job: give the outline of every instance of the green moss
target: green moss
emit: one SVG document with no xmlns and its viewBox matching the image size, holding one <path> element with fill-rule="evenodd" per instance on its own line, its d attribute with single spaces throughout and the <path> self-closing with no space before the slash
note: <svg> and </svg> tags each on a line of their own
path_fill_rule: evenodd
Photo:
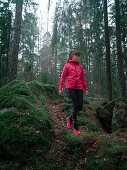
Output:
<svg viewBox="0 0 127 170">
<path fill-rule="evenodd" d="M 47 97 L 49 97 L 53 100 L 59 99 L 60 98 L 60 94 L 59 96 L 58 91 L 54 85 L 48 84 L 43 84 L 37 81 L 31 81 L 33 82 L 29 82 L 28 85 L 32 91 L 34 95 L 38 96 L 38 97 L 43 104 L 45 104 L 46 98 Z"/>
<path fill-rule="evenodd" d="M 88 130 L 91 131 L 98 132 L 99 131 L 99 127 L 95 124 L 94 123 L 90 123 L 89 125 L 88 123 Z"/>
<path fill-rule="evenodd" d="M 74 152 L 81 151 L 82 149 L 82 141 L 80 137 L 81 136 L 76 136 L 71 133 L 68 133 L 65 138 L 66 142 L 67 151 Z"/>
<path fill-rule="evenodd" d="M 115 101 L 115 106 L 118 110 L 119 109 L 123 107 L 126 107 L 127 105 L 127 98 L 117 98 Z"/>
<path fill-rule="evenodd" d="M 78 112 L 78 116 L 82 117 L 84 120 L 84 117 L 87 118 L 89 117 L 88 113 L 85 106 L 84 106 L 82 110 Z"/>
<path fill-rule="evenodd" d="M 100 146 L 111 147 L 115 144 L 119 143 L 117 142 L 119 141 L 115 139 L 107 136 L 100 136 L 101 142 L 99 144 Z"/>
<path fill-rule="evenodd" d="M 90 100 L 89 105 L 90 110 L 95 110 L 96 109 L 100 106 L 101 102 L 99 101 L 91 101 Z"/>
<path fill-rule="evenodd" d="M 51 122 L 46 112 L 43 104 L 44 104 L 46 97 L 49 94 L 54 97 L 56 89 L 51 85 L 52 86 L 44 85 L 37 81 L 33 82 L 27 84 L 24 80 L 15 80 L 7 85 L 0 89 L 0 109 L 11 107 L 13 106 L 17 110 L 13 111 L 7 111 L 0 115 L 0 149 L 2 149 L 5 156 L 9 155 L 20 159 L 24 159 L 27 157 L 32 158 L 35 156 L 39 156 L 39 155 L 43 156 L 49 148 L 53 135 Z"/>
<path fill-rule="evenodd" d="M 70 103 L 70 99 L 65 95 L 64 98 L 65 103 Z"/>
<path fill-rule="evenodd" d="M 71 109 L 72 108 L 71 104 L 69 104 L 65 103 L 63 106 L 62 110 L 65 111 L 67 111 Z"/>
<path fill-rule="evenodd" d="M 42 155 L 46 153 L 46 151 L 48 148 L 51 140 L 53 136 L 50 129 L 51 129 L 50 123 L 48 119 L 47 120 L 43 117 L 41 117 L 41 119 L 36 115 L 26 113 L 24 114 L 17 114 L 13 112 L 8 112 L 1 115 L 0 116 L 1 122 L 0 127 L 1 131 L 0 140 L 0 147 L 4 148 L 6 151 L 6 148 L 8 148 L 7 153 L 9 155 L 17 156 L 20 157 L 21 155 L 30 156 L 34 156 L 29 154 L 32 154 L 36 155 L 37 153 L 38 155 L 38 149 L 40 150 Z"/>
<path fill-rule="evenodd" d="M 91 122 L 86 118 L 84 118 L 80 117 L 80 119 L 79 117 L 77 123 L 78 121 L 78 125 L 82 126 L 86 126 L 89 131 L 99 131 L 99 129 L 97 125 Z"/>
<path fill-rule="evenodd" d="M 5 161 L 1 160 L 0 162 L 0 166 L 1 170 L 16 170 L 17 168 L 17 163 L 14 161 Z"/>
<path fill-rule="evenodd" d="M 96 159 L 92 159 L 87 161 L 81 165 L 82 169 L 98 170 L 102 170 L 100 169 L 106 170 L 111 169 L 111 167 L 114 169 L 118 169 L 118 165 L 119 161 L 117 158 L 108 158 L 108 161 L 104 161 L 104 159 L 100 158 L 101 159 L 94 158 Z M 121 168 L 123 168 L 121 170 L 125 170 L 127 168 L 124 169 L 123 165 Z M 119 168 L 119 170 L 120 170 L 120 165 Z"/>
<path fill-rule="evenodd" d="M 112 155 L 117 156 L 115 155 L 119 154 L 123 152 L 127 152 L 127 148 L 126 144 L 124 144 L 120 143 L 122 144 L 113 145 L 112 147 L 106 148 L 103 150 L 103 155 L 108 155 L 106 156 Z"/>
<path fill-rule="evenodd" d="M 93 137 L 98 136 L 98 133 L 92 132 L 87 130 L 87 131 L 83 129 L 80 131 L 82 132 L 82 136 L 85 137 Z"/>
<path fill-rule="evenodd" d="M 5 108 L 3 107 L 8 107 L 13 106 L 13 102 L 15 100 L 16 102 L 17 98 L 17 97 L 21 97 L 28 96 L 32 95 L 32 93 L 28 86 L 27 85 L 25 81 L 21 80 L 14 80 L 16 81 L 12 82 L 0 89 L 0 109 Z M 12 99 L 13 101 L 11 101 Z"/>
<path fill-rule="evenodd" d="M 107 109 L 108 111 L 108 112 L 112 113 L 115 105 L 115 101 L 111 101 L 113 102 L 109 102 L 109 103 L 104 105 L 104 109 Z"/>
<path fill-rule="evenodd" d="M 77 121 L 78 125 L 83 126 L 85 126 L 89 124 L 90 123 L 88 119 L 80 117 L 79 117 Z"/>
<path fill-rule="evenodd" d="M 113 131 L 117 130 L 118 129 L 123 129 L 125 128 L 126 130 L 127 126 L 127 119 L 126 121 L 127 114 L 126 109 L 127 103 L 127 99 L 125 98 L 118 98 L 117 100 L 116 98 L 115 105 L 113 112 L 112 127 Z"/>
<path fill-rule="evenodd" d="M 89 104 L 89 101 L 88 100 L 84 98 L 83 101 L 84 104 Z"/>
<path fill-rule="evenodd" d="M 115 139 L 115 138 L 107 136 L 100 136 L 101 141 L 99 142 L 97 148 L 98 146 L 97 152 L 89 152 L 85 155 L 86 159 L 81 165 L 82 168 L 87 169 L 94 169 L 92 170 L 104 169 L 106 170 L 111 168 L 111 165 L 113 169 L 119 169 L 124 170 L 125 166 L 127 162 L 127 160 L 125 156 L 122 157 L 123 154 L 127 152 L 127 148 L 126 143 L 123 143 L 118 140 Z"/>
<path fill-rule="evenodd" d="M 127 152 L 127 146 L 125 142 L 122 142 L 115 138 L 111 137 L 100 137 L 101 141 L 100 140 L 99 147 L 104 149 L 101 150 L 101 156 L 107 156 L 112 155 L 112 156 L 114 155 L 115 156 L 120 153 L 125 152 Z"/>
<path fill-rule="evenodd" d="M 94 106 L 89 105 L 88 108 L 91 110 L 95 109 L 92 107 Z"/>
</svg>

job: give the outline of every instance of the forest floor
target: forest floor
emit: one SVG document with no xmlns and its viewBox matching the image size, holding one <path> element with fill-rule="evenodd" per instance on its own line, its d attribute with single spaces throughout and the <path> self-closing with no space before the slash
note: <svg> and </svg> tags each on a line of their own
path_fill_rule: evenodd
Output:
<svg viewBox="0 0 127 170">
<path fill-rule="evenodd" d="M 65 145 L 63 148 L 62 144 L 61 144 L 64 139 L 64 137 L 66 133 L 70 133 L 74 134 L 73 131 L 73 127 L 70 129 L 67 128 L 67 116 L 63 110 L 64 100 L 59 100 L 55 101 L 48 99 L 45 106 L 52 121 L 53 126 L 53 130 L 55 134 L 55 137 L 53 141 L 52 142 L 51 147 L 47 154 L 45 158 L 45 160 L 50 160 L 50 162 L 48 163 L 55 162 L 54 166 L 55 168 L 55 164 L 58 165 L 62 164 L 66 162 L 66 167 L 70 166 L 71 169 L 71 164 L 74 164 L 73 160 L 73 155 L 72 155 L 67 152 L 66 153 L 66 149 Z M 95 124 L 99 127 L 100 133 L 99 137 L 106 137 L 113 138 L 122 142 L 127 142 L 126 133 L 127 132 L 122 132 L 119 130 L 115 131 L 115 133 L 109 134 L 108 134 L 103 130 L 102 126 L 98 120 L 97 116 L 96 115 L 95 110 L 90 110 L 89 107 L 88 108 L 86 104 L 86 110 L 88 114 L 88 120 Z M 89 144 L 90 147 L 88 148 L 87 152 L 96 152 L 98 147 L 97 145 L 98 145 L 100 141 L 98 137 L 94 136 L 94 132 L 92 132 L 93 136 L 89 137 L 85 137 L 84 133 L 80 135 L 81 140 L 85 140 L 85 144 Z M 86 154 L 84 151 L 84 157 L 77 161 L 77 164 L 75 161 L 75 170 L 79 170 L 82 169 L 80 165 L 84 161 Z M 79 127 L 79 129 L 83 130 L 82 127 Z"/>
<path fill-rule="evenodd" d="M 73 128 L 69 129 L 67 127 L 67 118 L 71 113 L 71 105 L 69 100 L 66 96 L 59 96 L 57 90 L 54 86 L 47 84 L 43 84 L 38 81 L 27 83 L 23 80 L 17 80 L 0 89 L 0 111 L 6 111 L 0 115 L 0 140 L 0 169 L 3 170 L 43 170 L 83 170 L 83 169 L 87 170 L 91 169 L 95 170 L 108 169 L 114 170 L 118 169 L 122 170 L 127 169 L 127 129 L 125 128 L 118 129 L 114 132 L 110 134 L 106 133 L 103 128 L 97 117 L 96 109 L 101 106 L 103 101 L 94 101 L 85 98 L 83 102 L 83 109 L 78 114 L 77 122 L 82 135 L 74 135 Z"/>
</svg>

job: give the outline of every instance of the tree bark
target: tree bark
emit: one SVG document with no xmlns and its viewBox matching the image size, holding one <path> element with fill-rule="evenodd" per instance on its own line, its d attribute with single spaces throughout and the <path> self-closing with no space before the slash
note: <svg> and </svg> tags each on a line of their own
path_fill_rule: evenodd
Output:
<svg viewBox="0 0 127 170">
<path fill-rule="evenodd" d="M 57 75 L 57 44 L 56 44 L 55 48 L 54 51 L 55 49 L 55 54 L 54 67 L 54 82 L 56 85 Z"/>
<path fill-rule="evenodd" d="M 8 82 L 10 82 L 17 78 L 17 71 L 18 59 L 19 45 L 20 41 L 21 29 L 22 16 L 23 0 L 16 0 L 16 11 L 15 15 L 14 28 L 14 36 L 13 40 L 12 47 L 10 50 L 8 59 L 9 63 L 8 61 L 9 68 L 8 66 L 9 70 L 8 77 Z"/>
<path fill-rule="evenodd" d="M 7 47 L 8 45 L 7 49 L 8 49 L 7 53 L 7 57 L 6 68 L 6 85 L 8 81 L 8 73 L 9 69 L 8 71 L 9 65 L 9 56 L 10 42 L 10 38 L 11 24 L 11 13 L 9 16 L 8 27 L 7 36 L 8 42 Z"/>
<path fill-rule="evenodd" d="M 120 24 L 121 26 L 120 17 L 120 9 L 119 0 L 115 0 L 115 4 L 116 16 L 116 36 L 117 52 L 117 65 L 118 69 L 119 85 L 122 98 L 123 97 L 127 96 L 126 95 L 126 81 L 124 75 L 123 60 L 122 52 L 121 39 L 121 35 Z"/>
<path fill-rule="evenodd" d="M 112 100 L 112 87 L 111 72 L 111 67 L 110 52 L 110 42 L 109 35 L 108 24 L 108 20 L 107 5 L 107 0 L 104 0 L 104 16 L 105 30 L 105 37 L 106 51 L 106 60 L 107 74 L 108 88 L 108 92 L 109 100 Z"/>
</svg>

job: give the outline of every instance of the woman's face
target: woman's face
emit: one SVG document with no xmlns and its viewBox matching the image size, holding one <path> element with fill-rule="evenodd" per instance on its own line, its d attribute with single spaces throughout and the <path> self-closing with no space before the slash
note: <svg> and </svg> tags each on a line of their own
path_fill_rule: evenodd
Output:
<svg viewBox="0 0 127 170">
<path fill-rule="evenodd" d="M 79 56 L 78 55 L 74 55 L 72 58 L 72 60 L 78 61 L 79 60 Z"/>
</svg>

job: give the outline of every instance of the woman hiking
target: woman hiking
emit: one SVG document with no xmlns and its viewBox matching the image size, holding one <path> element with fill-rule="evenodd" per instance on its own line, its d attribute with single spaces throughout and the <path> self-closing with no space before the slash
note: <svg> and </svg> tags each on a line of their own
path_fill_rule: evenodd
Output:
<svg viewBox="0 0 127 170">
<path fill-rule="evenodd" d="M 68 63 L 66 64 L 65 65 L 62 72 L 59 84 L 59 94 L 62 95 L 62 92 L 63 86 L 65 82 L 65 78 L 67 77 L 65 89 L 66 89 L 67 96 L 68 96 L 72 103 L 72 115 L 69 117 L 67 117 L 67 126 L 68 128 L 72 128 L 72 122 L 73 124 L 73 128 L 74 134 L 76 134 L 80 135 L 81 133 L 78 128 L 77 121 L 77 115 L 78 111 L 82 110 L 83 106 L 83 87 L 85 90 L 87 96 L 88 94 L 88 89 L 86 84 L 85 77 L 84 73 L 83 68 L 79 63 L 80 51 L 76 50 L 72 50 L 69 55 Z"/>
</svg>

